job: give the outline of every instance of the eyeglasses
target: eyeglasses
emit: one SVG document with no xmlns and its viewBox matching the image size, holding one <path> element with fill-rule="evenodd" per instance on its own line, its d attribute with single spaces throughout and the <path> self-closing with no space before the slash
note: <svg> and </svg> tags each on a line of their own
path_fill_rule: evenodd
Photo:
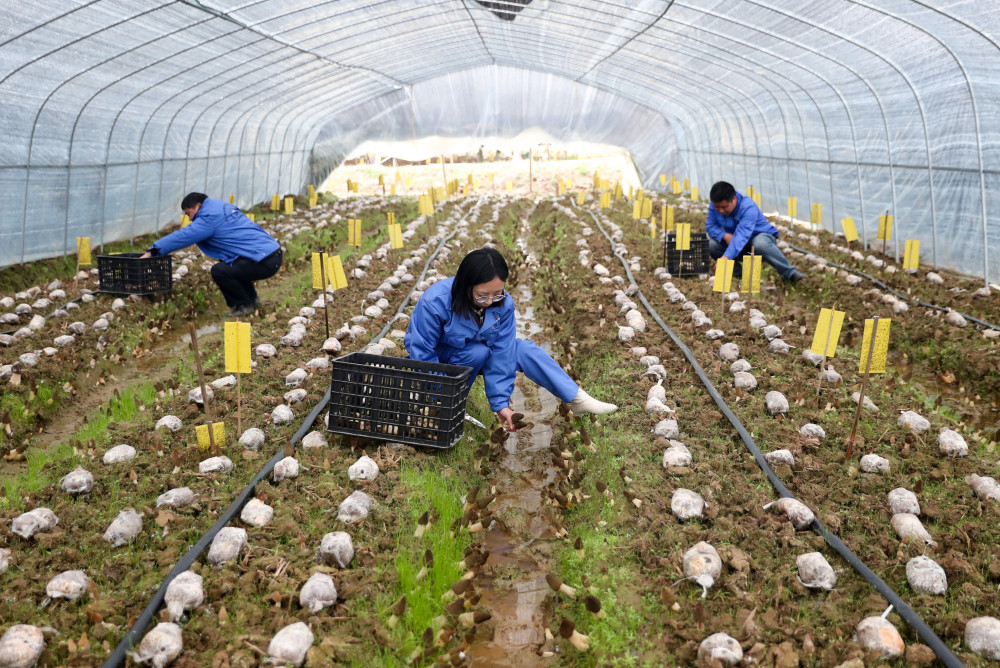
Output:
<svg viewBox="0 0 1000 668">
<path fill-rule="evenodd" d="M 506 292 L 502 292 L 498 295 L 493 295 L 479 296 L 473 295 L 473 301 L 478 304 L 485 304 L 496 303 L 504 300 L 506 296 Z"/>
</svg>

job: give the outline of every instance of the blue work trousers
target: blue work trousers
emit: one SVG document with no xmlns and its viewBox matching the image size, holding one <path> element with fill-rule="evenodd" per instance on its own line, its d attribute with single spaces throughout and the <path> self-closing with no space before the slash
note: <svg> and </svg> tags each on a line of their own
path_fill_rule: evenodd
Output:
<svg viewBox="0 0 1000 668">
<path fill-rule="evenodd" d="M 515 339 L 515 347 L 516 371 L 524 373 L 526 377 L 546 389 L 564 402 L 571 402 L 577 395 L 579 387 L 572 379 L 546 351 L 530 341 L 522 339 Z M 470 386 L 481 372 L 491 353 L 489 347 L 484 344 L 474 342 L 461 349 L 448 348 L 440 361 L 444 363 L 473 367 L 470 376 Z"/>
<path fill-rule="evenodd" d="M 734 277 L 740 277 L 742 272 L 742 256 L 749 254 L 751 245 L 754 249 L 754 254 L 762 256 L 762 261 L 772 266 L 782 278 L 788 279 L 795 275 L 796 271 L 777 245 L 777 238 L 767 233 L 757 233 L 740 253 L 734 268 Z M 719 259 L 725 254 L 728 244 L 709 238 L 709 254 L 714 259 Z"/>
</svg>

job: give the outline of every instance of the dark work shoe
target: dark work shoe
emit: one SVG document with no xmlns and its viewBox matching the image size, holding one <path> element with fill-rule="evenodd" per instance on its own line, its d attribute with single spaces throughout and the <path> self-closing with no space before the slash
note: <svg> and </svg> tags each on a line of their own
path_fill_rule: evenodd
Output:
<svg viewBox="0 0 1000 668">
<path fill-rule="evenodd" d="M 806 277 L 806 275 L 796 270 L 793 274 L 783 280 L 788 283 L 793 284 L 799 282 Z"/>
<path fill-rule="evenodd" d="M 249 314 L 254 312 L 256 308 L 255 304 L 245 304 L 234 307 L 227 315 L 229 317 L 241 317 Z"/>
</svg>

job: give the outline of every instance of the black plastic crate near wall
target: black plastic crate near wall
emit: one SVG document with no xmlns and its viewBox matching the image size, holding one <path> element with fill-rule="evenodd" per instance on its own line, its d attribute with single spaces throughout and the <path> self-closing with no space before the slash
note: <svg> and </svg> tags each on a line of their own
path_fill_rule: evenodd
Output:
<svg viewBox="0 0 1000 668">
<path fill-rule="evenodd" d="M 141 258 L 142 253 L 131 252 L 112 255 L 97 255 L 100 290 L 107 293 L 147 295 L 172 291 L 172 259 L 170 255 Z"/>
<path fill-rule="evenodd" d="M 352 353 L 333 360 L 331 364 L 331 390 L 327 430 L 336 433 L 442 449 L 451 448 L 463 434 L 466 399 L 468 395 L 470 367 L 426 362 L 409 359 L 363 353 Z"/>
<path fill-rule="evenodd" d="M 709 251 L 709 239 L 706 233 L 691 233 L 690 250 L 680 251 L 675 249 L 676 239 L 676 234 L 671 232 L 667 234 L 666 269 L 673 276 L 697 275 L 709 273 L 710 260 Z"/>
</svg>

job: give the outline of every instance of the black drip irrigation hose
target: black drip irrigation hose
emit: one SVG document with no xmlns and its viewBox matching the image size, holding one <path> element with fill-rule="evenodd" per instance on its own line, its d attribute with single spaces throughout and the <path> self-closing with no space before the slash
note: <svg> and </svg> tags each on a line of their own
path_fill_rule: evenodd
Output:
<svg viewBox="0 0 1000 668">
<path fill-rule="evenodd" d="M 839 538 L 829 532 L 818 519 L 814 519 L 810 527 L 819 535 L 853 568 L 886 599 L 948 668 L 962 668 L 964 664 L 907 603 L 902 600 L 886 583 L 860 560 Z M 794 498 L 770 466 L 749 433 L 718 392 L 690 350 L 660 317 L 639 288 L 625 259 L 617 254 L 631 283 L 638 291 L 639 299 L 653 318 L 684 354 L 715 403 L 736 430 L 744 444 L 781 497 Z M 614 255 L 617 245 L 607 233 L 596 216 L 588 211 L 602 233 L 608 239 Z"/>
<path fill-rule="evenodd" d="M 197 543 L 191 547 L 170 571 L 146 607 L 104 663 L 101 668 L 117 668 L 125 659 L 128 652 L 135 646 L 161 606 L 167 589 L 175 577 L 188 570 L 210 544 L 221 529 L 227 526 L 248 501 L 255 495 L 256 487 L 271 474 L 276 463 L 285 457 L 283 445 L 255 476 L 240 494 Z M 293 446 L 301 440 L 331 399 L 331 388 L 328 387 L 324 396 L 314 407 L 288 442 Z M 423 271 L 415 283 L 419 282 L 425 278 L 431 264 L 445 244 L 458 233 L 458 223 L 455 230 L 441 241 L 425 263 Z M 409 292 L 392 318 L 372 341 L 376 341 L 384 336 L 408 304 L 415 288 Z M 372 344 L 368 343 L 361 350 Z"/>
<path fill-rule="evenodd" d="M 955 310 L 949 308 L 925 302 L 899 292 L 887 285 L 882 281 L 864 272 L 834 262 L 814 252 L 789 244 L 789 248 L 798 252 L 823 259 L 828 265 L 862 277 L 870 281 L 899 298 L 915 303 L 922 307 L 946 312 Z M 1000 326 L 979 319 L 959 311 L 955 311 L 966 319 L 988 328 L 1000 331 Z"/>
</svg>

